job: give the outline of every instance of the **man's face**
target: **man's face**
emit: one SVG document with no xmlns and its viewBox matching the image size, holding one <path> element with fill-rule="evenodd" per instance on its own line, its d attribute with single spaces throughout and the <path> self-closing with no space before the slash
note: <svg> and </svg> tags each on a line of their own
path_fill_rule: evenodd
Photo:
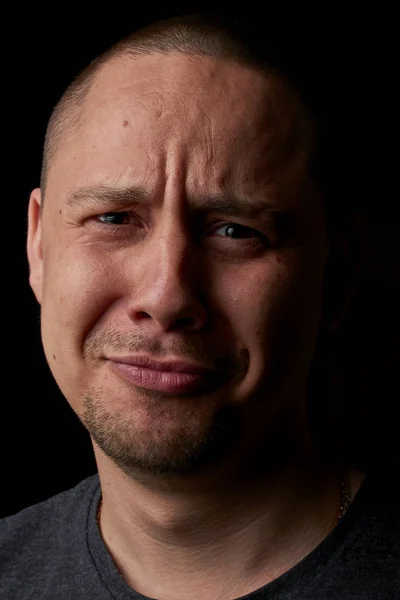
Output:
<svg viewBox="0 0 400 600">
<path fill-rule="evenodd" d="M 304 404 L 307 379 L 318 332 L 327 245 L 322 204 L 310 187 L 306 172 L 307 130 L 301 110 L 287 88 L 239 65 L 203 58 L 172 55 L 117 60 L 105 67 L 92 86 L 77 127 L 66 136 L 49 171 L 43 215 L 39 218 L 39 191 L 32 192 L 29 217 L 28 252 L 31 270 L 30 283 L 41 305 L 42 338 L 46 357 L 59 387 L 89 431 L 96 445 L 127 473 L 143 472 L 163 474 L 190 472 L 239 445 L 264 437 L 279 415 Z M 143 368 L 121 366 L 119 360 L 134 360 L 139 356 L 158 361 L 182 361 L 204 365 L 213 372 L 189 376 L 154 373 Z"/>
</svg>

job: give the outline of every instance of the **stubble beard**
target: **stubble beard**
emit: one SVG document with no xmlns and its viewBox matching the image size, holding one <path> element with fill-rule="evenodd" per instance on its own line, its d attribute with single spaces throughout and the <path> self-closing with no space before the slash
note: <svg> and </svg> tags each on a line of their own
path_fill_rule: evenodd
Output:
<svg viewBox="0 0 400 600">
<path fill-rule="evenodd" d="M 104 403 L 104 391 L 91 389 L 84 396 L 81 422 L 88 431 L 92 439 L 106 456 L 110 458 L 128 477 L 135 479 L 150 476 L 159 478 L 186 477 L 194 476 L 214 467 L 232 453 L 233 449 L 239 438 L 240 428 L 240 420 L 239 411 L 234 407 L 223 406 L 209 411 L 189 412 L 185 418 L 179 420 L 175 427 L 169 427 L 168 431 L 163 430 L 163 416 L 165 409 L 158 393 L 152 394 L 147 399 L 152 418 L 150 426 L 144 428 L 130 415 L 110 411 Z"/>
</svg>

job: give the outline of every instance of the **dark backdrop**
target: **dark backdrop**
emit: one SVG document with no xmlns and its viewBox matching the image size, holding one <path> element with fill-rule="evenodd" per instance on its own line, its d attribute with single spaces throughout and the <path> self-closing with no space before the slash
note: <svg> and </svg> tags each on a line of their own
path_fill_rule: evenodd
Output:
<svg viewBox="0 0 400 600">
<path fill-rule="evenodd" d="M 39 327 L 39 309 L 28 284 L 28 270 L 25 249 L 27 207 L 30 190 L 39 185 L 42 145 L 46 123 L 52 108 L 71 79 L 96 55 L 121 36 L 153 19 L 199 10 L 199 6 L 166 12 L 129 12 L 114 5 L 105 12 L 86 13 L 85 18 L 71 9 L 56 13 L 12 10 L 3 22 L 3 99 L 6 103 L 3 113 L 3 226 L 2 230 L 4 271 L 2 291 L 5 324 L 1 424 L 1 483 L 0 517 L 10 514 L 70 487 L 96 470 L 89 437 L 56 386 L 46 364 L 41 346 Z M 346 82 L 343 95 L 353 110 L 346 116 L 354 141 L 354 168 L 350 185 L 363 220 L 364 257 L 360 281 L 339 340 L 338 351 L 344 391 L 340 400 L 332 406 L 331 422 L 338 425 L 338 439 L 361 467 L 368 469 L 391 462 L 396 470 L 399 453 L 398 436 L 399 376 L 399 269 L 400 213 L 396 173 L 397 135 L 393 134 L 396 111 L 393 98 L 396 48 L 391 33 L 392 14 L 373 7 L 369 13 L 349 14 L 336 6 L 322 13 L 294 14 L 291 8 L 279 16 L 273 11 L 251 15 L 258 24 L 294 52 L 307 45 L 323 73 L 335 63 L 334 76 L 339 87 Z M 336 112 L 335 98 L 332 94 L 332 115 Z M 340 155 L 336 158 L 338 173 L 341 165 Z"/>
</svg>

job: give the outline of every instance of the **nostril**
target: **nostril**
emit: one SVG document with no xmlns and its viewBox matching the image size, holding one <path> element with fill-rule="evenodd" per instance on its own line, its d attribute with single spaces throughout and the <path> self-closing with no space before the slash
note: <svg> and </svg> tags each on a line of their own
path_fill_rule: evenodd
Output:
<svg viewBox="0 0 400 600">
<path fill-rule="evenodd" d="M 187 328 L 194 325 L 196 320 L 190 317 L 183 317 L 176 320 L 175 325 L 176 328 Z"/>
<path fill-rule="evenodd" d="M 137 311 L 135 314 L 135 316 L 136 320 L 149 319 L 151 319 L 151 315 L 150 314 L 144 311 Z"/>
</svg>

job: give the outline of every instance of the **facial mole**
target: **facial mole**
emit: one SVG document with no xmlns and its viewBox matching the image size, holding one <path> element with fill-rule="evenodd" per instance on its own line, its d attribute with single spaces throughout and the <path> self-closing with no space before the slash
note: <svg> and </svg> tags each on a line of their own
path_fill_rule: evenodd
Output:
<svg viewBox="0 0 400 600">
<path fill-rule="evenodd" d="M 62 209 L 60 209 L 59 212 L 60 216 L 62 213 Z"/>
<path fill-rule="evenodd" d="M 124 120 L 122 124 L 124 126 L 122 127 L 127 127 L 129 123 L 128 120 Z"/>
<path fill-rule="evenodd" d="M 53 359 L 56 360 L 56 357 L 54 353 L 53 355 Z"/>
</svg>

